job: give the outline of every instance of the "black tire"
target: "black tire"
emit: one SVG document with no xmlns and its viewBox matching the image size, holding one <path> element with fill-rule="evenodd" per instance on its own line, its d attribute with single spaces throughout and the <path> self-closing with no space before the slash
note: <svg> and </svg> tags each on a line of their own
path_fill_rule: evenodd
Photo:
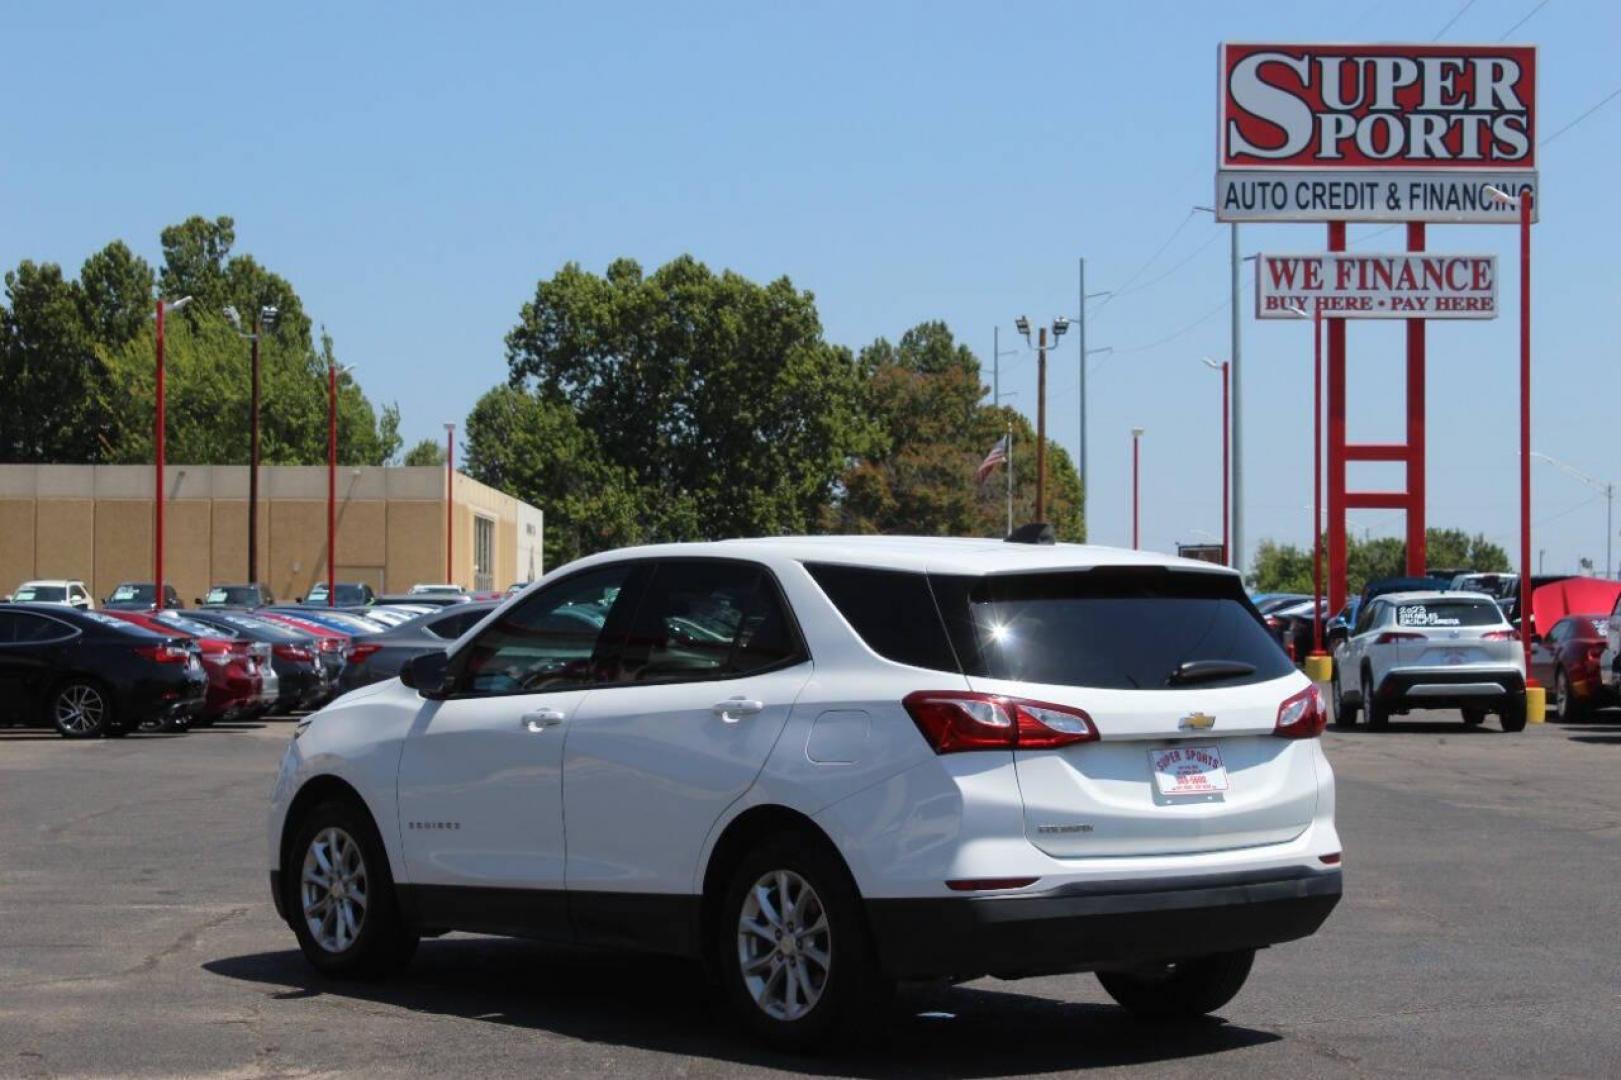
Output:
<svg viewBox="0 0 1621 1080">
<path fill-rule="evenodd" d="M 1336 662 L 1333 670 L 1332 687 L 1332 703 L 1335 727 L 1341 729 L 1350 729 L 1356 727 L 1359 707 L 1345 702 Z"/>
<path fill-rule="evenodd" d="M 74 677 L 66 680 L 53 690 L 46 704 L 46 718 L 62 737 L 70 739 L 91 739 L 116 732 L 121 734 L 112 699 L 104 687 L 93 679 Z"/>
<path fill-rule="evenodd" d="M 329 801 L 316 805 L 295 825 L 292 843 L 286 847 L 282 869 L 285 908 L 307 962 L 324 974 L 337 978 L 372 979 L 398 972 L 408 964 L 420 939 L 418 933 L 404 922 L 385 852 L 368 812 L 348 801 Z M 365 898 L 364 911 L 352 936 L 345 945 L 333 949 L 321 943 L 304 912 L 303 870 L 313 842 L 335 829 L 351 840 L 358 850 L 359 878 Z"/>
<path fill-rule="evenodd" d="M 1242 988 L 1252 968 L 1254 950 L 1243 950 L 1161 965 L 1154 969 L 1117 972 L 1097 971 L 1097 977 L 1106 992 L 1119 1004 L 1137 1017 L 1159 1020 L 1191 1019 L 1212 1013 L 1232 1000 Z"/>
<path fill-rule="evenodd" d="M 793 1052 L 812 1052 L 872 1033 L 883 1016 L 894 986 L 878 969 L 860 897 L 843 863 L 818 839 L 791 833 L 770 837 L 742 858 L 729 879 L 711 948 L 722 991 L 732 1011 L 750 1035 L 772 1047 Z M 801 912 L 812 918 L 813 926 L 794 925 L 805 942 L 828 958 L 817 988 L 815 954 L 797 951 L 785 960 L 782 948 L 760 931 L 746 936 L 741 926 L 756 885 L 782 871 L 810 887 L 812 897 L 798 900 Z M 804 979 L 798 986 L 811 986 L 820 993 L 808 1010 L 793 1018 L 773 1016 L 756 997 L 744 973 L 744 950 L 753 950 L 750 966 L 762 965 L 753 976 L 762 983 L 761 997 L 769 1000 L 774 985 L 785 995 L 789 989 L 779 980 Z M 817 907 L 825 918 L 826 935 L 813 935 Z M 764 929 L 771 925 L 757 901 L 761 910 L 751 921 Z M 801 1007 L 809 995 L 796 987 Z M 785 910 L 778 921 L 793 924 Z"/>
<path fill-rule="evenodd" d="M 1590 718 L 1592 710 L 1590 702 L 1578 701 L 1571 689 L 1563 668 L 1556 668 L 1552 688 L 1555 716 L 1560 722 L 1571 723 L 1584 722 Z"/>
<path fill-rule="evenodd" d="M 1383 730 L 1388 728 L 1389 718 L 1389 710 L 1375 699 L 1370 671 L 1364 670 L 1361 677 L 1361 705 L 1366 715 L 1369 728 L 1373 730 Z"/>
<path fill-rule="evenodd" d="M 1466 708 L 1461 710 L 1463 722 L 1467 726 L 1479 726 L 1483 724 L 1487 714 L 1485 710 L 1474 708 Z"/>
<path fill-rule="evenodd" d="M 1500 723 L 1503 731 L 1509 733 L 1523 732 L 1527 722 L 1527 707 L 1525 694 L 1509 698 L 1500 711 Z"/>
</svg>

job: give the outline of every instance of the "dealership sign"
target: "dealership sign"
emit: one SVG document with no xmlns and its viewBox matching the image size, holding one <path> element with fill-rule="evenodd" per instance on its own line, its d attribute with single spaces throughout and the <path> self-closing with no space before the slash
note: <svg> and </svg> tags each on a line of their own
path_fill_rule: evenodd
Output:
<svg viewBox="0 0 1621 1080">
<path fill-rule="evenodd" d="M 1257 318 L 1299 318 L 1296 308 L 1311 314 L 1320 307 L 1323 315 L 1342 318 L 1490 319 L 1498 314 L 1496 256 L 1416 253 L 1375 254 L 1324 253 L 1289 255 L 1260 254 L 1257 258 Z"/>
<path fill-rule="evenodd" d="M 1216 208 L 1221 220 L 1511 222 L 1518 216 L 1486 191 L 1488 184 L 1515 195 L 1535 187 L 1535 84 L 1537 53 L 1535 47 L 1410 45 L 1347 46 L 1226 44 L 1221 47 L 1220 125 Z"/>
</svg>

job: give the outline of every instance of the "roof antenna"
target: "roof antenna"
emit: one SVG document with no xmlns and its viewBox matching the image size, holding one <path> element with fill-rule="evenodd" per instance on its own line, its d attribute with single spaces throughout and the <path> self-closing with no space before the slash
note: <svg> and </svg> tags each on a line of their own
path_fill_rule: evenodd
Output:
<svg viewBox="0 0 1621 1080">
<path fill-rule="evenodd" d="M 1005 538 L 1005 542 L 1036 545 L 1053 545 L 1057 542 L 1052 524 L 1044 522 L 1032 522 L 1017 527 Z"/>
</svg>

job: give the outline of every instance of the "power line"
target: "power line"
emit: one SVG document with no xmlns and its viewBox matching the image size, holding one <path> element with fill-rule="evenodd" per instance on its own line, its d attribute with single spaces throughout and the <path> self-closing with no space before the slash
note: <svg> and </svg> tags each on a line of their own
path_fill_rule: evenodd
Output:
<svg viewBox="0 0 1621 1080">
<path fill-rule="evenodd" d="M 1559 129 L 1553 134 L 1539 141 L 1538 148 L 1546 146 L 1582 122 L 1618 96 L 1621 96 L 1621 87 L 1618 87 L 1574 119 Z"/>
<path fill-rule="evenodd" d="M 1441 28 L 1432 39 L 1432 41 L 1439 41 L 1444 34 L 1473 6 L 1476 0 L 1466 0 L 1459 9 Z"/>
<path fill-rule="evenodd" d="M 1550 0 L 1540 0 L 1529 12 L 1505 31 L 1497 40 L 1502 42 L 1539 12 L 1548 4 Z"/>
<path fill-rule="evenodd" d="M 1190 209 L 1171 234 L 1142 265 L 1105 298 L 1098 306 L 1098 313 L 1108 306 L 1113 297 L 1123 292 L 1145 272 L 1174 241 L 1197 211 Z"/>
<path fill-rule="evenodd" d="M 1132 288 L 1115 291 L 1115 295 L 1129 295 L 1151 288 L 1169 277 L 1188 264 L 1195 257 L 1223 235 L 1220 230 L 1213 230 L 1210 236 L 1182 259 L 1157 276 Z"/>
</svg>

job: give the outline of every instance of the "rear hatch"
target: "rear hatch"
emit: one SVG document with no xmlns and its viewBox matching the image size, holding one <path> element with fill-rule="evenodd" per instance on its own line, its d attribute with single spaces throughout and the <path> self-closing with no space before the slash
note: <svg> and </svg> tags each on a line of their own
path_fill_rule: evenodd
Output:
<svg viewBox="0 0 1621 1080">
<path fill-rule="evenodd" d="M 1014 753 L 1029 841 L 1056 857 L 1136 856 L 1204 852 L 1287 842 L 1307 829 L 1316 811 L 1317 781 L 1311 743 L 1274 735 L 1281 703 L 1308 688 L 1247 601 L 1235 575 L 1199 570 L 1106 567 L 1089 570 L 974 577 L 931 575 L 937 601 L 973 690 L 1081 709 L 1092 719 L 1098 741 Z"/>
<path fill-rule="evenodd" d="M 1395 634 L 1398 642 L 1397 665 L 1402 667 L 1441 668 L 1478 666 L 1496 668 L 1515 667 L 1523 654 L 1499 608 L 1493 600 L 1481 597 L 1419 599 L 1395 604 Z"/>
</svg>

